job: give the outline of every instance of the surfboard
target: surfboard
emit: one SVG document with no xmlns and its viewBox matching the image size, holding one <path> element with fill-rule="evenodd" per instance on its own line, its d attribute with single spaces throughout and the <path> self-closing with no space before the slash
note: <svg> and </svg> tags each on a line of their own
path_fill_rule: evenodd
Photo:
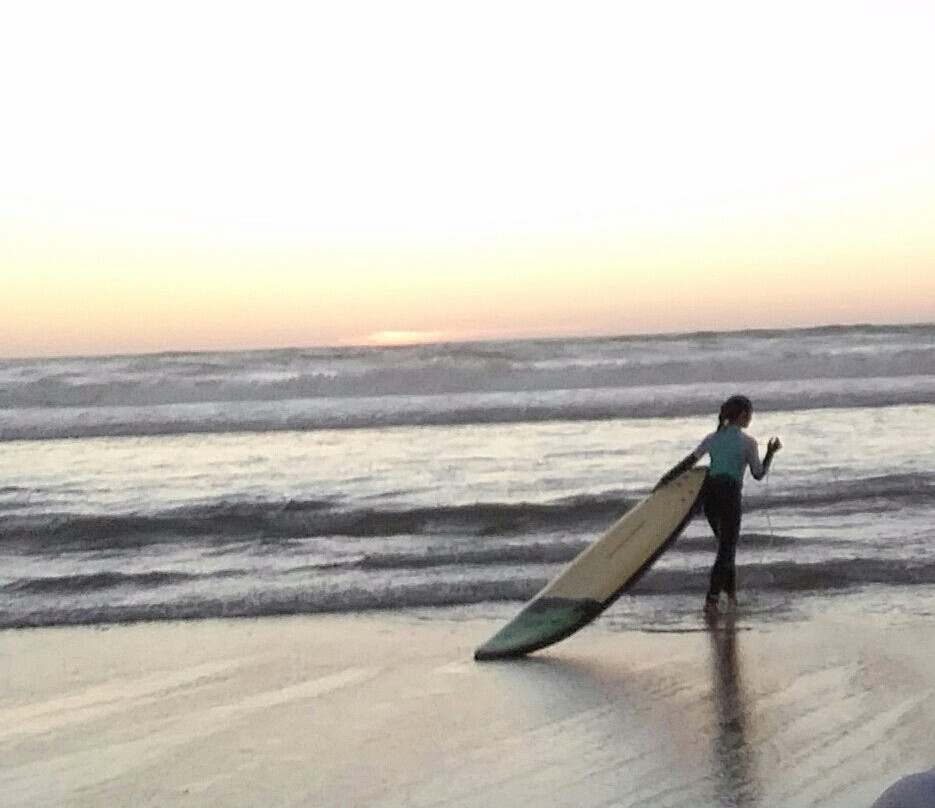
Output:
<svg viewBox="0 0 935 808">
<path fill-rule="evenodd" d="M 516 657 L 544 648 L 569 636 L 592 621 L 639 579 L 665 550 L 671 546 L 693 515 L 707 471 L 704 466 L 688 471 L 642 500 L 625 514 L 603 535 L 586 548 L 574 559 L 522 609 L 516 617 L 475 650 L 474 657 L 477 661 Z"/>
</svg>

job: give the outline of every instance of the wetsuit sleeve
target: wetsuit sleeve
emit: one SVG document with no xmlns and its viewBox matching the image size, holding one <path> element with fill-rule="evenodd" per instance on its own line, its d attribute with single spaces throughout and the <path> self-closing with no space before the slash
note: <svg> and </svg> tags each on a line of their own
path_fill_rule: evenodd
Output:
<svg viewBox="0 0 935 808">
<path fill-rule="evenodd" d="M 755 479 L 760 480 L 766 475 L 766 469 L 760 458 L 757 441 L 751 437 L 746 436 L 745 446 L 746 460 L 752 475 Z"/>
<path fill-rule="evenodd" d="M 699 461 L 704 455 L 708 453 L 712 439 L 715 433 L 711 433 L 706 436 L 692 453 L 693 456 Z"/>
<path fill-rule="evenodd" d="M 706 437 L 692 453 L 687 456 L 663 476 L 656 485 L 653 490 L 657 490 L 662 486 L 667 484 L 683 473 L 691 468 L 707 453 L 713 433 Z"/>
<path fill-rule="evenodd" d="M 653 489 L 655 491 L 667 484 L 686 471 L 690 469 L 696 464 L 697 460 L 694 454 L 689 454 L 682 461 L 667 472 L 659 481 Z"/>
</svg>

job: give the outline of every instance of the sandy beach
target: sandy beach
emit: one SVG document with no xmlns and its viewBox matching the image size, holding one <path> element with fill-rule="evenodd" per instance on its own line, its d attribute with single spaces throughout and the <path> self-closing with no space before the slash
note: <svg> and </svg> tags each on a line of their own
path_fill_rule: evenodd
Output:
<svg viewBox="0 0 935 808">
<path fill-rule="evenodd" d="M 935 723 L 935 691 L 930 660 L 935 628 L 920 620 L 916 625 L 824 620 L 759 626 L 738 624 L 669 633 L 616 631 L 600 623 L 547 651 L 518 662 L 477 664 L 470 659 L 472 648 L 499 626 L 495 621 L 430 619 L 386 614 L 155 623 L 2 632 L 2 667 L 0 804 L 7 806 L 335 806 L 849 806 L 869 805 L 897 777 L 932 766 L 931 728 Z"/>
</svg>

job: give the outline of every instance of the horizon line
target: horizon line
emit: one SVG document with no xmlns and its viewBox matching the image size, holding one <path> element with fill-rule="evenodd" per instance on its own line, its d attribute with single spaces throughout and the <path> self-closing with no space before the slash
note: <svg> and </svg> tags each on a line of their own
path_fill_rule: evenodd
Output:
<svg viewBox="0 0 935 808">
<path fill-rule="evenodd" d="M 484 344 L 515 342 L 547 342 L 571 340 L 602 340 L 652 338 L 679 338 L 709 335 L 758 335 L 781 332 L 803 332 L 839 329 L 867 329 L 882 330 L 898 328 L 922 328 L 935 325 L 935 321 L 913 321 L 902 322 L 829 322 L 806 325 L 747 327 L 720 329 L 704 329 L 599 333 L 571 332 L 546 335 L 518 335 L 457 337 L 396 344 L 382 344 L 364 339 L 330 343 L 313 343 L 301 345 L 177 349 L 129 351 L 124 352 L 27 354 L 13 355 L 0 354 L 0 362 L 8 362 L 70 360 L 240 353 L 259 353 L 319 350 L 361 349 L 379 351 L 431 346 Z M 407 333 L 440 334 L 438 331 L 421 331 L 414 329 Z"/>
</svg>

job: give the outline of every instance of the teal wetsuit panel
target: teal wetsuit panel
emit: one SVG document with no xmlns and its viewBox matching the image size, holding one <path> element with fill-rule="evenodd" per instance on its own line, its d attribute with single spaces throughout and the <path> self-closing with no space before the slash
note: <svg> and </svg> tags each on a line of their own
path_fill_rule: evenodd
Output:
<svg viewBox="0 0 935 808">
<path fill-rule="evenodd" d="M 712 436 L 708 451 L 710 458 L 709 474 L 712 476 L 727 475 L 735 479 L 742 485 L 746 463 L 742 434 L 739 428 L 732 426 L 726 426 Z"/>
</svg>

